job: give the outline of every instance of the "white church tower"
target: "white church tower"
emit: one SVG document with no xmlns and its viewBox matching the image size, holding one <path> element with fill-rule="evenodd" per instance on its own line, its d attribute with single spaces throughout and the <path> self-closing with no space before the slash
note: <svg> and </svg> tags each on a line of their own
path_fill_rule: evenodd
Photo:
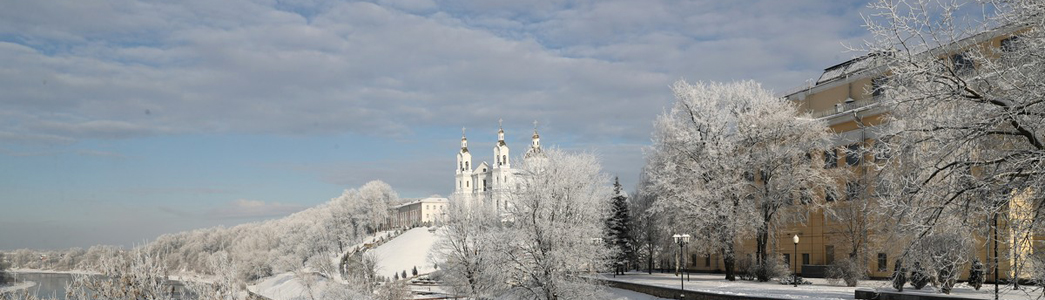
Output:
<svg viewBox="0 0 1045 300">
<path fill-rule="evenodd" d="M 472 171 L 471 166 L 472 158 L 467 147 L 467 139 L 465 135 L 465 129 L 462 128 L 461 148 L 457 156 L 456 181 L 454 194 L 456 194 L 459 200 L 471 202 L 472 200 Z"/>
</svg>

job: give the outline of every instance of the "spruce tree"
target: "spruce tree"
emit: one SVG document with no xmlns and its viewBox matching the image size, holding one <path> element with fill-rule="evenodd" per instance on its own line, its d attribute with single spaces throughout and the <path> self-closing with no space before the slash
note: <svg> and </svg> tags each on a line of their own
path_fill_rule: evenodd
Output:
<svg viewBox="0 0 1045 300">
<path fill-rule="evenodd" d="M 629 212 L 628 197 L 623 193 L 619 178 L 615 178 L 614 189 L 614 195 L 611 202 L 611 210 L 610 217 L 606 220 L 607 236 L 606 242 L 613 252 L 612 261 L 615 270 L 615 274 L 623 274 L 626 266 L 633 259 L 635 242 L 631 232 L 631 217 Z"/>
</svg>

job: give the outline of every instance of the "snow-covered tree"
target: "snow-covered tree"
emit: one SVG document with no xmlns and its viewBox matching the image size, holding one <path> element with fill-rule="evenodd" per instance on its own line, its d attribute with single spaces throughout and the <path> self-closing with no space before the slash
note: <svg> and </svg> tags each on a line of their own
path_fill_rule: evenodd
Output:
<svg viewBox="0 0 1045 300">
<path fill-rule="evenodd" d="M 1045 13 L 1045 2 L 1033 0 L 1006 0 L 977 2 L 916 0 L 906 1 L 883 1 L 871 5 L 877 12 L 868 16 L 866 22 L 874 38 L 865 47 L 889 70 L 882 83 L 884 105 L 890 110 L 889 122 L 883 127 L 890 160 L 883 168 L 894 195 L 883 198 L 884 211 L 903 232 L 912 232 L 910 239 L 915 244 L 938 233 L 977 232 L 982 238 L 996 233 L 999 224 L 1016 225 L 1004 235 L 1011 236 L 1013 260 L 1020 261 L 1025 248 L 1021 238 L 1040 231 L 1043 222 L 1032 222 L 1034 217 L 1045 213 L 1045 194 L 1040 190 L 1045 184 L 1045 71 L 1045 31 L 1042 17 Z M 1014 276 L 1022 265 L 1017 264 Z"/>
<path fill-rule="evenodd" d="M 11 279 L 9 274 L 7 274 L 7 270 L 10 266 L 10 264 L 5 258 L 5 254 L 0 251 L 0 286 L 7 284 Z"/>
<path fill-rule="evenodd" d="M 666 244 L 669 236 L 663 228 L 661 220 L 661 214 L 654 209 L 654 205 L 656 201 L 656 193 L 652 192 L 653 187 L 647 176 L 648 172 L 643 172 L 640 177 L 635 196 L 631 202 L 632 207 L 631 211 L 635 212 L 634 233 L 637 244 L 636 251 L 636 255 L 643 261 L 648 273 L 652 274 L 656 262 L 663 249 L 662 245 Z"/>
<path fill-rule="evenodd" d="M 611 250 L 611 263 L 614 269 L 615 274 L 623 274 L 633 261 L 634 259 L 635 240 L 632 234 L 632 216 L 631 216 L 628 198 L 621 186 L 618 177 L 614 177 L 613 196 L 610 203 L 610 215 L 606 222 L 606 236 L 605 241 Z"/>
<path fill-rule="evenodd" d="M 700 242 L 694 244 L 706 253 L 721 252 L 726 262 L 727 271 L 731 270 L 736 256 L 734 248 L 740 238 L 754 236 L 756 243 L 756 275 L 760 281 L 768 280 L 769 244 L 778 226 L 803 222 L 809 209 L 798 204 L 815 205 L 819 187 L 833 188 L 834 181 L 825 169 L 812 161 L 810 153 L 826 147 L 830 136 L 824 123 L 799 114 L 793 104 L 774 96 L 754 82 L 690 84 L 679 80 L 673 87 L 677 102 L 672 109 L 659 117 L 655 123 L 654 144 L 649 154 L 651 166 L 646 169 L 658 195 L 657 210 L 668 213 L 674 222 L 694 230 Z"/>
<path fill-rule="evenodd" d="M 435 247 L 435 254 L 443 262 L 442 267 L 443 279 L 457 295 L 464 295 L 473 299 L 485 299 L 492 298 L 502 289 L 499 284 L 502 272 L 499 268 L 502 262 L 496 247 L 493 233 L 500 225 L 499 219 L 491 211 L 483 209 L 473 209 L 454 198 L 450 203 L 443 230 L 439 231 L 440 237 Z"/>
<path fill-rule="evenodd" d="M 554 149 L 544 151 L 544 157 L 527 160 L 523 168 L 527 174 L 520 179 L 520 188 L 512 197 L 513 203 L 506 218 L 507 224 L 498 233 L 497 245 L 507 261 L 501 265 L 508 287 L 505 296 L 530 299 L 598 299 L 598 289 L 585 274 L 604 269 L 607 251 L 601 240 L 609 195 L 608 180 L 595 156 L 590 154 L 573 154 Z"/>
</svg>

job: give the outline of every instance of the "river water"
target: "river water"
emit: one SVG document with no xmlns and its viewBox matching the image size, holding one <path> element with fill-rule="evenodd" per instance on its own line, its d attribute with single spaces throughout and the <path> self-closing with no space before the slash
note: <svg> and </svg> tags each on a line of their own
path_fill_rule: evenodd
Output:
<svg viewBox="0 0 1045 300">
<path fill-rule="evenodd" d="M 29 288 L 29 292 L 43 299 L 52 299 L 65 300 L 65 288 L 68 283 L 72 282 L 74 275 L 70 274 L 42 273 L 11 273 L 16 281 L 20 282 L 25 281 L 31 281 L 37 284 Z M 171 281 L 171 284 L 175 286 L 176 291 L 180 293 L 184 292 L 184 286 L 179 282 Z M 16 293 L 20 298 L 24 291 L 20 291 Z"/>
</svg>

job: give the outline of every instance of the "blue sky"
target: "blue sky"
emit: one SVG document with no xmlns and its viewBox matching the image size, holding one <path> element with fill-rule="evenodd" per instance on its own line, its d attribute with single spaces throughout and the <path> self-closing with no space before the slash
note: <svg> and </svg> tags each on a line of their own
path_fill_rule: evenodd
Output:
<svg viewBox="0 0 1045 300">
<path fill-rule="evenodd" d="M 846 51 L 843 42 L 858 45 L 867 37 L 860 16 L 866 3 L 854 1 L 450 1 L 402 0 L 363 2 L 309 0 L 149 1 L 116 0 L 46 1 L 0 0 L 0 143 L 0 249 L 84 247 L 95 244 L 134 245 L 168 232 L 276 218 L 322 202 L 375 178 L 390 183 L 404 198 L 450 193 L 461 127 L 468 127 L 469 143 L 479 161 L 489 159 L 500 118 L 516 155 L 524 153 L 534 120 L 539 120 L 543 144 L 571 150 L 595 152 L 602 157 L 604 169 L 632 189 L 643 162 L 642 147 L 648 145 L 652 119 L 673 101 L 669 85 L 676 80 L 756 80 L 777 91 L 801 85 L 827 67 L 860 54 Z"/>
</svg>

